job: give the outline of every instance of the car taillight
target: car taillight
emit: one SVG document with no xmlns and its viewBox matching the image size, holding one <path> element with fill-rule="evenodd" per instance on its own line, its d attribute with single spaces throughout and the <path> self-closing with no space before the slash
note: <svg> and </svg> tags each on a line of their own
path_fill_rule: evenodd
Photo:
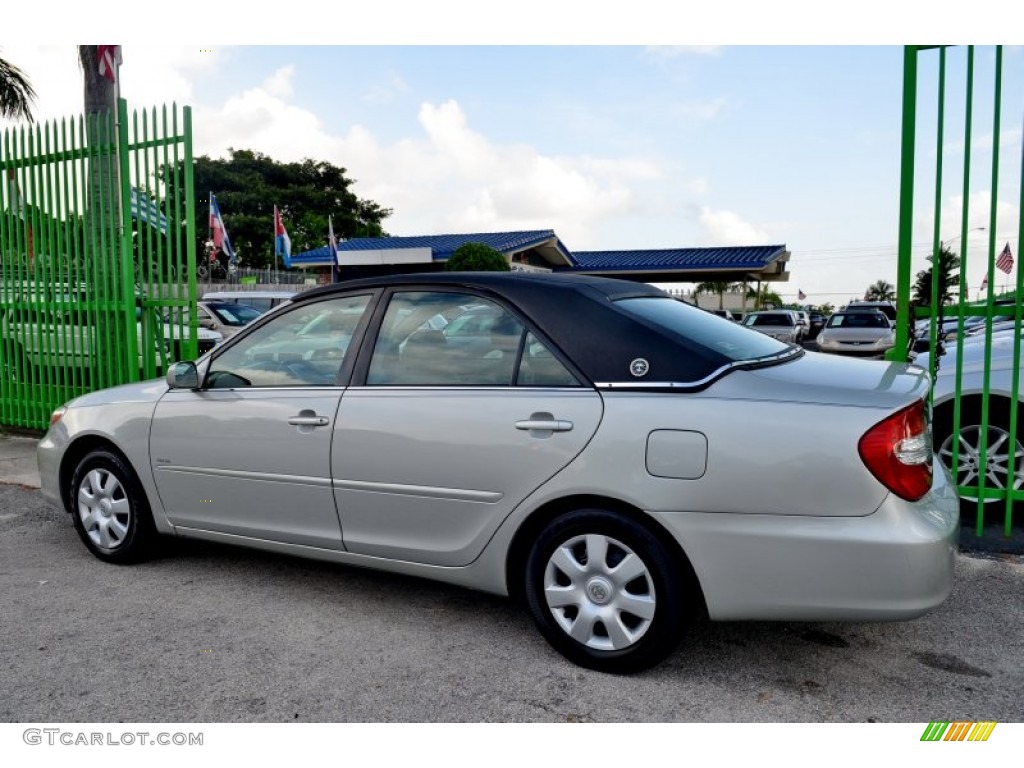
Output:
<svg viewBox="0 0 1024 768">
<path fill-rule="evenodd" d="M 885 487 L 902 498 L 911 501 L 917 501 L 930 490 L 932 483 L 932 449 L 931 432 L 924 401 L 918 402 L 895 413 L 872 427 L 860 440 L 858 446 L 860 457 L 871 472 Z"/>
</svg>

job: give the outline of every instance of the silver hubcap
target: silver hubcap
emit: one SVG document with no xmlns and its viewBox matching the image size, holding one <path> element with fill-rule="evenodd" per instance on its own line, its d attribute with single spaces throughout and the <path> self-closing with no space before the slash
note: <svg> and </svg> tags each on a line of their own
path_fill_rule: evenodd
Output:
<svg viewBox="0 0 1024 768">
<path fill-rule="evenodd" d="M 979 485 L 983 474 L 986 487 L 1005 490 L 1008 485 L 1008 460 L 1011 453 L 1010 446 L 1015 442 L 1016 448 L 1014 461 L 1015 469 L 1012 487 L 1019 490 L 1024 484 L 1024 448 L 1019 441 L 1013 441 L 1009 433 L 997 426 L 990 425 L 987 434 L 986 463 L 981 465 L 981 441 L 983 430 L 980 425 L 961 427 L 959 435 L 956 477 L 958 484 L 962 486 Z M 940 458 L 948 468 L 953 469 L 953 435 L 944 440 L 939 451 Z M 960 496 L 969 499 L 977 499 L 976 495 L 965 493 Z M 999 500 L 986 498 L 985 503 Z"/>
<path fill-rule="evenodd" d="M 619 650 L 635 644 L 648 630 L 655 614 L 656 599 L 653 580 L 646 565 L 634 552 L 617 540 L 600 534 L 588 534 L 570 539 L 555 549 L 546 566 L 544 578 L 544 593 L 547 604 L 555 620 L 568 635 L 585 646 L 598 650 Z"/>
<path fill-rule="evenodd" d="M 114 550 L 123 544 L 128 531 L 131 512 L 128 500 L 121 483 L 109 470 L 95 469 L 86 474 L 78 488 L 78 513 L 84 529 L 94 544 L 105 550 Z"/>
</svg>

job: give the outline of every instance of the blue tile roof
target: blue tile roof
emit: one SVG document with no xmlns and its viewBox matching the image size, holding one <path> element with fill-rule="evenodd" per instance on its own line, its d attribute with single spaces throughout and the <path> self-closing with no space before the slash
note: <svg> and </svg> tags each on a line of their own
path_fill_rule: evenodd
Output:
<svg viewBox="0 0 1024 768">
<path fill-rule="evenodd" d="M 734 269 L 761 269 L 786 251 L 785 245 L 766 245 L 762 246 L 743 246 L 647 250 L 575 251 L 572 255 L 576 266 L 569 268 L 574 271 L 613 271 L 617 270 L 632 271 L 640 270 L 667 271 L 681 269 L 695 270 Z"/>
<path fill-rule="evenodd" d="M 501 252 L 506 253 L 528 249 L 557 237 L 552 229 L 508 232 L 432 235 L 400 237 L 358 238 L 338 243 L 339 252 L 431 247 L 434 260 L 446 260 L 462 245 L 469 242 L 483 243 Z M 329 247 L 325 246 L 291 256 L 292 263 L 297 265 L 326 264 L 332 263 Z M 570 251 L 558 240 L 557 245 L 571 259 Z"/>
<path fill-rule="evenodd" d="M 695 270 L 761 270 L 786 252 L 786 245 L 740 246 L 641 250 L 569 251 L 551 229 L 524 231 L 369 238 L 358 238 L 338 243 L 339 252 L 350 252 L 410 248 L 430 248 L 435 261 L 446 261 L 460 246 L 468 242 L 481 242 L 505 253 L 528 249 L 554 239 L 559 250 L 565 254 L 572 266 L 555 267 L 556 271 L 579 272 L 625 272 Z M 329 248 L 322 247 L 291 256 L 292 265 L 324 265 L 334 263 Z"/>
</svg>

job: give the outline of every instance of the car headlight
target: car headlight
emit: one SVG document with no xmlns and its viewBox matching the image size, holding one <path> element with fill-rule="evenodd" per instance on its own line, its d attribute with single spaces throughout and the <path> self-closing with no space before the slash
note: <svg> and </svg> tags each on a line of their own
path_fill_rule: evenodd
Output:
<svg viewBox="0 0 1024 768">
<path fill-rule="evenodd" d="M 67 406 L 63 405 L 53 411 L 50 416 L 50 427 L 56 424 L 61 420 L 68 410 Z"/>
</svg>

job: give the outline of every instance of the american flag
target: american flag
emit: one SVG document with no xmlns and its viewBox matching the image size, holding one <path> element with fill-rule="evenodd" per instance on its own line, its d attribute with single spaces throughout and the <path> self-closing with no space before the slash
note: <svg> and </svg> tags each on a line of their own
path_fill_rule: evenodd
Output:
<svg viewBox="0 0 1024 768">
<path fill-rule="evenodd" d="M 1008 241 L 996 261 L 996 267 L 1005 273 L 1009 274 L 1013 267 L 1014 262 L 1012 252 Z"/>
</svg>

